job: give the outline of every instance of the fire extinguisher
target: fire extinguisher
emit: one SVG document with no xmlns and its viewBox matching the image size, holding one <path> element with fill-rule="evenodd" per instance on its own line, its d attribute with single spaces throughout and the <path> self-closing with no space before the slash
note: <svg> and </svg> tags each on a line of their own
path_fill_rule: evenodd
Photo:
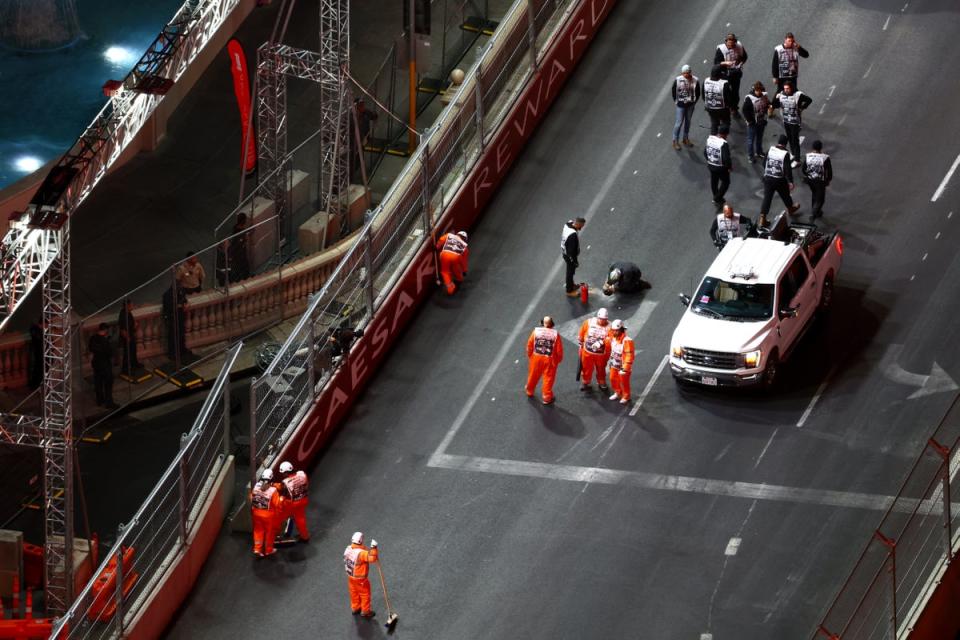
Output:
<svg viewBox="0 0 960 640">
<path fill-rule="evenodd" d="M 580 298 L 582 303 L 585 304 L 588 302 L 589 292 L 588 286 L 585 282 L 580 284 Z"/>
</svg>

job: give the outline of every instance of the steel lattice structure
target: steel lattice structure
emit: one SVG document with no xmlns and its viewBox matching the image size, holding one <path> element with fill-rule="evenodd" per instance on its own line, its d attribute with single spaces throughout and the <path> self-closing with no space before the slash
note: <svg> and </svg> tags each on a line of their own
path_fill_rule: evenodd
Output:
<svg viewBox="0 0 960 640">
<path fill-rule="evenodd" d="M 39 445 L 44 448 L 45 565 L 46 614 L 59 616 L 69 608 L 73 594 L 73 471 L 71 319 L 69 220 L 152 115 L 169 86 L 179 79 L 240 0 L 186 0 L 70 150 L 64 154 L 46 177 L 25 212 L 13 220 L 0 245 L 0 331 L 38 283 L 43 282 L 44 362 L 43 417 L 0 416 L 0 443 Z"/>
<path fill-rule="evenodd" d="M 320 209 L 332 213 L 340 212 L 341 197 L 348 187 L 349 137 L 349 111 L 345 70 L 349 67 L 349 0 L 320 0 L 320 54 L 276 43 L 265 43 L 258 50 L 257 130 L 261 172 L 268 193 L 274 201 L 276 214 L 282 218 L 286 211 L 285 170 L 278 170 L 287 160 L 286 80 L 288 76 L 318 82 L 321 88 L 321 183 Z"/>
</svg>

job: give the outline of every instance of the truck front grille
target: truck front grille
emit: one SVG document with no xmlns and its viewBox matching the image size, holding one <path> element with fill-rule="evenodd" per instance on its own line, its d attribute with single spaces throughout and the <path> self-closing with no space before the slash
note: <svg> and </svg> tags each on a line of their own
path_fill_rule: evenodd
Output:
<svg viewBox="0 0 960 640">
<path fill-rule="evenodd" d="M 683 360 L 692 365 L 705 367 L 709 368 L 733 370 L 741 367 L 741 355 L 737 353 L 720 352 L 688 348 L 684 348 Z"/>
</svg>

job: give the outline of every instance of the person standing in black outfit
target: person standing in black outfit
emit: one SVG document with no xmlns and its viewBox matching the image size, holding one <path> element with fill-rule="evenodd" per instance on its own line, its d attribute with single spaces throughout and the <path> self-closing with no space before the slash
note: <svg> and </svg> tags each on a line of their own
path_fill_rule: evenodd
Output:
<svg viewBox="0 0 960 640">
<path fill-rule="evenodd" d="M 740 117 L 736 101 L 740 94 L 740 85 L 743 73 L 742 71 L 743 65 L 748 59 L 748 55 L 743 45 L 738 40 L 734 33 L 728 33 L 724 42 L 717 46 L 713 63 L 721 66 L 725 69 L 726 77 L 730 85 L 733 98 L 730 103 L 731 116 L 735 118 Z"/>
<path fill-rule="evenodd" d="M 122 360 L 121 373 L 128 376 L 142 368 L 137 356 L 137 335 L 139 324 L 133 314 L 133 305 L 131 299 L 126 299 L 121 307 L 118 318 L 118 323 Z"/>
<path fill-rule="evenodd" d="M 710 133 L 716 135 L 721 125 L 729 127 L 731 115 L 729 109 L 737 104 L 729 82 L 724 77 L 724 67 L 716 64 L 711 71 L 710 78 L 704 82 L 703 91 L 705 107 L 711 122 Z"/>
<path fill-rule="evenodd" d="M 779 194 L 790 215 L 794 214 L 800 207 L 799 203 L 794 203 L 790 193 L 794 187 L 793 176 L 791 166 L 791 156 L 786 149 L 787 139 L 786 135 L 781 134 L 776 145 L 769 149 L 765 165 L 763 178 L 764 194 L 758 223 L 759 227 L 767 227 L 767 217 L 774 193 Z"/>
<path fill-rule="evenodd" d="M 721 125 L 718 134 L 709 136 L 703 152 L 710 172 L 710 181 L 713 204 L 719 208 L 723 205 L 725 194 L 730 184 L 730 176 L 732 168 L 732 162 L 729 145 L 726 139 L 730 129 L 727 125 Z"/>
<path fill-rule="evenodd" d="M 230 282 L 245 280 L 250 277 L 248 237 L 250 233 L 248 229 L 249 225 L 247 215 L 241 212 L 237 214 L 237 219 L 232 231 L 234 235 L 229 242 L 229 254 Z"/>
<path fill-rule="evenodd" d="M 744 118 L 747 124 L 747 150 L 750 163 L 755 163 L 757 157 L 765 159 L 766 155 L 763 148 L 763 136 L 767 121 L 767 115 L 770 104 L 764 85 L 758 80 L 753 86 L 752 91 L 744 99 L 742 107 Z"/>
<path fill-rule="evenodd" d="M 113 382 L 113 348 L 108 333 L 109 327 L 108 323 L 100 323 L 97 333 L 91 336 L 88 345 L 88 349 L 92 356 L 92 366 L 94 377 L 94 383 L 97 405 L 112 409 L 119 407 L 114 403 L 112 394 Z"/>
<path fill-rule="evenodd" d="M 567 296 L 574 297 L 579 296 L 578 286 L 574 281 L 575 272 L 579 264 L 578 260 L 580 249 L 578 232 L 582 229 L 585 223 L 585 218 L 579 217 L 565 223 L 562 231 L 561 252 L 564 261 L 566 265 L 565 288 Z"/>
<path fill-rule="evenodd" d="M 194 355 L 185 347 L 186 325 L 186 311 L 187 297 L 183 288 L 174 284 L 164 292 L 162 302 L 162 314 L 165 321 L 167 332 L 167 356 L 175 362 L 178 358 L 182 361 L 187 357 Z"/>
<path fill-rule="evenodd" d="M 793 159 L 792 167 L 796 168 L 799 164 L 800 154 L 800 134 L 802 122 L 802 112 L 813 102 L 810 97 L 795 89 L 791 84 L 787 84 L 782 91 L 773 99 L 772 106 L 781 109 L 783 126 L 789 142 L 790 149 Z"/>
<path fill-rule="evenodd" d="M 793 33 L 787 32 L 781 45 L 775 47 L 773 55 L 771 71 L 773 81 L 777 84 L 778 92 L 782 92 L 786 84 L 792 84 L 794 89 L 798 89 L 799 58 L 809 58 L 809 52 L 797 43 Z"/>
<path fill-rule="evenodd" d="M 822 151 L 822 143 L 819 139 L 812 143 L 813 152 L 806 154 L 803 165 L 803 172 L 805 179 L 811 190 L 812 200 L 811 204 L 812 210 L 812 218 L 819 218 L 822 214 L 822 209 L 825 199 L 826 189 L 832 180 L 833 175 L 830 157 Z"/>
</svg>

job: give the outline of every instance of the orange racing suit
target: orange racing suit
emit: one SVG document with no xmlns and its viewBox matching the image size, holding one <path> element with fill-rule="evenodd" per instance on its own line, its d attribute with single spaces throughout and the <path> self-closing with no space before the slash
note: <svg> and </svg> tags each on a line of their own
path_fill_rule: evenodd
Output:
<svg viewBox="0 0 960 640">
<path fill-rule="evenodd" d="M 580 355 L 582 368 L 581 375 L 581 381 L 583 385 L 590 385 L 595 370 L 599 386 L 606 386 L 605 368 L 610 355 L 609 324 L 600 325 L 600 319 L 595 317 L 585 320 L 579 331 Z"/>
<path fill-rule="evenodd" d="M 635 356 L 634 340 L 624 333 L 620 336 L 612 335 L 610 341 L 610 381 L 613 392 L 621 398 L 629 401 L 631 396 L 630 377 Z"/>
<path fill-rule="evenodd" d="M 351 608 L 354 613 L 359 612 L 367 615 L 371 610 L 370 604 L 371 594 L 368 576 L 369 568 L 369 563 L 378 561 L 378 549 L 374 547 L 369 550 L 361 544 L 352 544 L 344 550 L 344 564 L 348 579 Z"/>
<path fill-rule="evenodd" d="M 258 555 L 270 555 L 274 553 L 274 539 L 276 534 L 277 518 L 281 508 L 281 500 L 278 490 L 274 485 L 264 481 L 258 481 L 250 493 L 253 527 L 253 552 Z"/>
<path fill-rule="evenodd" d="M 452 295 L 456 289 L 456 283 L 462 282 L 467 269 L 469 251 L 467 242 L 457 234 L 451 233 L 446 233 L 439 238 L 436 247 L 439 253 L 440 275 L 448 295 Z"/>
<path fill-rule="evenodd" d="M 528 375 L 525 391 L 527 396 L 533 396 L 538 381 L 543 378 L 541 390 L 543 401 L 548 404 L 554 400 L 553 387 L 555 380 L 557 368 L 563 358 L 563 352 L 562 341 L 556 329 L 541 326 L 534 329 L 527 341 L 527 355 L 529 360 Z"/>
<path fill-rule="evenodd" d="M 308 503 L 308 479 L 306 473 L 300 470 L 289 475 L 281 481 L 283 497 L 282 522 L 293 516 L 300 539 L 304 541 L 309 540 L 309 533 L 307 528 L 305 511 Z"/>
</svg>

